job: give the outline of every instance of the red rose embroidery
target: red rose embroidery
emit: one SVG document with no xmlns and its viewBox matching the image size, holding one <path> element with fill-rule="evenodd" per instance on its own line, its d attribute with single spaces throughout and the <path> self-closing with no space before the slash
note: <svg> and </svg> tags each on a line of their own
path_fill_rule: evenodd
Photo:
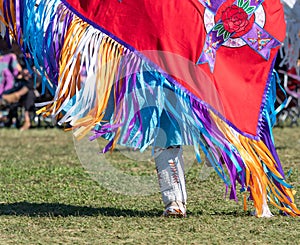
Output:
<svg viewBox="0 0 300 245">
<path fill-rule="evenodd" d="M 239 32 L 244 31 L 248 24 L 249 24 L 248 17 L 248 16 L 244 9 L 235 5 L 233 5 L 231 6 L 226 8 L 222 13 L 221 19 L 223 23 L 224 27 L 225 30 L 231 33 L 235 32 Z"/>
</svg>

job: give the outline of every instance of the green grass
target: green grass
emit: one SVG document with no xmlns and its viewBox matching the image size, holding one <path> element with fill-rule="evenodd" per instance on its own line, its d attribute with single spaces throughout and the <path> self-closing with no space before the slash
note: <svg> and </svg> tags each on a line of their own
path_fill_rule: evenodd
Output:
<svg viewBox="0 0 300 245">
<path fill-rule="evenodd" d="M 262 219 L 256 218 L 243 211 L 241 197 L 238 203 L 224 198 L 224 186 L 218 176 L 214 173 L 204 180 L 200 181 L 199 176 L 201 165 L 194 164 L 187 173 L 188 205 L 188 219 L 167 219 L 160 217 L 162 210 L 162 205 L 159 192 L 155 192 L 151 195 L 146 196 L 118 194 L 105 188 L 92 179 L 78 159 L 71 134 L 58 129 L 30 130 L 22 133 L 16 130 L 0 129 L 0 244 L 299 244 L 300 238 L 300 219 L 280 216 L 276 210 L 271 210 L 278 215 L 270 219 Z M 300 180 L 299 176 L 300 166 L 300 128 L 275 128 L 275 142 L 286 173 L 291 167 L 293 171 L 289 177 L 289 182 L 295 186 L 295 190 L 300 190 Z M 147 160 L 140 164 L 135 161 L 130 161 L 117 150 L 114 155 L 108 156 L 114 167 L 134 176 L 139 175 L 154 175 L 154 164 Z M 300 197 L 296 194 L 296 202 L 300 207 Z"/>
</svg>

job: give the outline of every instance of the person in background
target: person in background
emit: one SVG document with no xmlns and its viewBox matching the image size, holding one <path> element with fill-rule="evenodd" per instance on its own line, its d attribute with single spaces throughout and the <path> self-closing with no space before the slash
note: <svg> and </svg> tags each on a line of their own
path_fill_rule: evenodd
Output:
<svg viewBox="0 0 300 245">
<path fill-rule="evenodd" d="M 14 79 L 22 69 L 20 65 L 17 60 L 17 56 L 13 53 L 10 53 L 0 56 L 0 96 L 6 91 L 12 89 L 14 85 Z"/>
<path fill-rule="evenodd" d="M 24 124 L 20 129 L 21 131 L 29 129 L 31 126 L 30 112 L 35 111 L 35 101 L 36 97 L 34 87 L 34 83 L 33 78 L 26 66 L 24 60 L 20 59 L 20 63 L 22 67 L 22 69 L 16 77 L 15 80 L 15 84 L 14 88 L 6 92 L 2 97 L 5 102 L 10 105 L 10 113 L 9 117 L 11 121 L 16 115 L 18 106 L 20 105 L 24 107 L 25 112 L 24 113 Z"/>
</svg>

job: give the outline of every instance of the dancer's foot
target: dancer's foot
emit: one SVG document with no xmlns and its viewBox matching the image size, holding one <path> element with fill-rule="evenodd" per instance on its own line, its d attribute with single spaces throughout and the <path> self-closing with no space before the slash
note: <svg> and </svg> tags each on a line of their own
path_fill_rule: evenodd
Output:
<svg viewBox="0 0 300 245">
<path fill-rule="evenodd" d="M 172 217 L 185 218 L 186 216 L 186 207 L 182 202 L 178 201 L 176 202 L 172 202 L 169 204 L 167 206 L 162 216 L 167 217 Z"/>
<path fill-rule="evenodd" d="M 264 207 L 263 208 L 263 212 L 261 217 L 269 218 L 273 217 L 273 215 L 270 210 L 268 206 Z"/>
<path fill-rule="evenodd" d="M 262 208 L 262 213 L 261 215 L 257 215 L 257 212 L 255 211 L 254 210 L 251 214 L 254 216 L 264 218 L 269 218 L 273 217 L 273 215 L 270 210 L 269 207 L 265 201 Z"/>
</svg>

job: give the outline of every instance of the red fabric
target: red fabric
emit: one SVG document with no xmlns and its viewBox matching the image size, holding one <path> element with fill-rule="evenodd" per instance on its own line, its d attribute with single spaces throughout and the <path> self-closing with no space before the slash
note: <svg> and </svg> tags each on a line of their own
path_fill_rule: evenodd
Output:
<svg viewBox="0 0 300 245">
<path fill-rule="evenodd" d="M 135 49 L 143 53 L 174 77 L 187 89 L 220 112 L 224 117 L 242 131 L 253 135 L 257 135 L 257 125 L 263 96 L 272 62 L 278 49 L 272 49 L 268 62 L 247 45 L 240 48 L 231 48 L 223 46 L 218 49 L 215 67 L 212 75 L 207 64 L 195 65 L 202 51 L 206 35 L 203 19 L 204 7 L 198 0 L 170 1 L 136 0 L 88 0 L 66 0 L 67 3 L 88 20 L 95 23 Z M 267 0 L 262 3 L 266 14 L 266 22 L 264 29 L 280 41 L 283 41 L 285 34 L 285 24 L 283 10 L 279 0 Z M 154 52 L 148 52 L 154 50 L 169 52 L 166 56 Z"/>
</svg>

